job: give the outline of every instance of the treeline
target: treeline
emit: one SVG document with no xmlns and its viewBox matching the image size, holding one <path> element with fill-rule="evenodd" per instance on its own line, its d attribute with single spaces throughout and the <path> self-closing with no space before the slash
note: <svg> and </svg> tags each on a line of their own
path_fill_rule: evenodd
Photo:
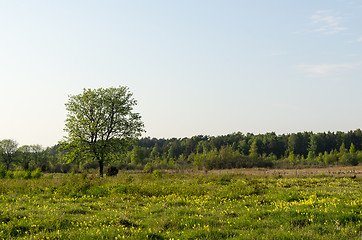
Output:
<svg viewBox="0 0 362 240">
<path fill-rule="evenodd" d="M 148 172 L 157 169 L 186 169 L 195 168 L 201 170 L 259 167 L 281 168 L 336 165 L 357 165 L 362 163 L 362 131 L 358 129 L 354 131 L 321 133 L 303 132 L 278 135 L 274 133 L 259 134 L 255 135 L 250 133 L 244 134 L 240 132 L 221 136 L 196 136 L 189 138 L 174 138 L 170 139 L 142 138 L 132 147 L 125 152 L 112 152 L 106 163 L 120 169 L 143 169 Z M 85 162 L 74 162 L 66 165 L 62 157 L 63 153 L 59 150 L 57 145 L 49 148 L 44 148 L 39 145 L 23 146 L 19 147 L 15 140 L 2 140 L 0 144 L 0 155 L 2 167 L 8 170 L 13 169 L 34 170 L 38 168 L 45 172 L 64 172 L 86 170 L 98 167 L 97 162 L 91 159 Z"/>
<path fill-rule="evenodd" d="M 72 166 L 68 164 L 64 164 L 61 155 L 58 150 L 58 146 L 56 145 L 52 147 L 45 148 L 40 145 L 27 145 L 21 146 L 14 140 L 7 139 L 0 141 L 0 177 L 4 177 L 5 172 L 9 172 L 10 176 L 15 172 L 10 173 L 10 171 L 14 171 L 19 174 L 24 174 L 25 179 L 29 173 L 35 172 L 37 177 L 40 172 L 66 172 L 70 170 Z M 20 171 L 25 171 L 21 173 Z"/>
<path fill-rule="evenodd" d="M 169 168 L 182 168 L 186 166 L 192 165 L 199 169 L 216 169 L 235 168 L 258 167 L 292 167 L 314 165 L 358 165 L 362 160 L 362 131 L 359 129 L 347 133 L 341 132 L 316 133 L 310 132 L 276 135 L 275 132 L 255 135 L 250 133 L 244 134 L 240 132 L 216 137 L 211 136 L 197 136 L 179 139 L 175 138 L 169 139 L 141 138 L 137 145 L 124 156 L 125 162 L 134 166 L 150 163 L 156 167 Z"/>
</svg>

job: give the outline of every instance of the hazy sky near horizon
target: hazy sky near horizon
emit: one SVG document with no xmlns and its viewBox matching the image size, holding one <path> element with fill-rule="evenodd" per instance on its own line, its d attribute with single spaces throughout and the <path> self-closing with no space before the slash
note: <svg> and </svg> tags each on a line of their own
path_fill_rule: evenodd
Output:
<svg viewBox="0 0 362 240">
<path fill-rule="evenodd" d="M 305 1 L 287 0 L 233 1 L 195 0 L 169 1 L 164 0 L 94 1 L 0 0 L 0 69 L 1 95 L 0 139 L 14 139 L 21 145 L 30 144 L 53 145 L 62 139 L 68 95 L 81 93 L 83 88 L 128 86 L 138 101 L 136 111 L 140 113 L 145 124 L 146 136 L 161 138 L 186 137 L 197 135 L 222 135 L 240 131 L 256 133 L 275 132 L 279 134 L 303 131 L 323 132 L 328 131 L 348 131 L 362 127 L 362 0 L 311 0 Z"/>
</svg>

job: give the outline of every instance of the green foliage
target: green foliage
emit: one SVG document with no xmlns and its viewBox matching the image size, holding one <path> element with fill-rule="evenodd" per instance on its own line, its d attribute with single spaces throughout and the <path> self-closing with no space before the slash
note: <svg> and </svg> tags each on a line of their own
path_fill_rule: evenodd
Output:
<svg viewBox="0 0 362 240">
<path fill-rule="evenodd" d="M 85 158 L 93 157 L 99 162 L 100 174 L 102 177 L 104 164 L 111 152 L 124 150 L 133 143 L 133 140 L 140 136 L 143 129 L 143 123 L 139 114 L 132 111 L 137 102 L 132 96 L 127 87 L 119 87 L 113 88 L 84 89 L 82 94 L 71 96 L 66 104 L 67 116 L 65 130 L 68 134 L 60 144 L 65 154 L 64 156 L 68 161 L 81 160 Z"/>
<path fill-rule="evenodd" d="M 37 179 L 41 177 L 42 175 L 41 169 L 39 168 L 35 170 L 31 171 L 27 170 L 19 170 L 13 171 L 9 170 L 7 172 L 6 169 L 4 167 L 0 166 L 0 179 L 4 178 L 15 179 Z"/>
<path fill-rule="evenodd" d="M 198 170 L 202 170 L 204 166 L 206 158 L 207 157 L 203 154 L 199 154 L 199 153 L 195 155 L 194 155 L 192 160 L 194 165 L 195 165 Z"/>
<path fill-rule="evenodd" d="M 160 147 L 159 149 L 157 142 L 154 147 L 153 146 L 152 150 L 150 154 L 150 157 L 155 160 L 156 159 L 160 156 Z"/>
<path fill-rule="evenodd" d="M 243 141 L 239 141 L 239 143 L 238 148 L 240 149 L 240 153 L 244 154 L 242 155 L 247 155 L 251 152 L 248 151 L 250 151 L 250 147 L 245 140 L 241 140 Z"/>
<path fill-rule="evenodd" d="M 142 164 L 144 159 L 144 153 L 142 148 L 138 146 L 135 146 L 132 151 L 131 154 L 131 163 L 135 165 Z"/>
<path fill-rule="evenodd" d="M 357 154 L 357 158 L 356 158 L 358 162 L 358 164 L 362 165 L 362 153 L 360 150 Z"/>
<path fill-rule="evenodd" d="M 104 161 L 97 160 L 90 149 L 86 151 L 78 146 L 76 142 L 69 143 L 65 142 L 61 149 L 58 145 L 45 149 L 38 145 L 23 145 L 14 152 L 12 160 L 7 164 L 4 155 L 0 155 L 0 161 L 5 168 L 11 170 L 6 177 L 18 178 L 21 174 L 12 171 L 15 170 L 33 171 L 37 168 L 41 168 L 43 172 L 59 172 L 66 173 L 73 169 L 77 172 L 84 171 L 92 172 L 102 164 L 106 169 L 110 164 L 120 169 L 146 170 L 151 173 L 154 169 L 149 170 L 149 165 L 145 168 L 146 163 L 152 163 L 155 169 L 170 169 L 181 172 L 193 169 L 202 170 L 261 167 L 289 168 L 318 167 L 341 165 L 350 165 L 355 166 L 362 163 L 362 133 L 359 129 L 345 133 L 319 133 L 315 134 L 310 132 L 282 135 L 277 135 L 273 133 L 259 134 L 259 135 L 236 133 L 216 137 L 200 136 L 178 139 L 174 138 L 170 139 L 142 138 L 137 141 L 134 146 L 130 146 L 124 142 L 117 140 L 112 142 L 113 146 L 108 148 L 104 157 Z M 123 148 L 128 145 L 127 149 Z"/>
<path fill-rule="evenodd" d="M 37 169 L 31 172 L 31 177 L 36 179 L 41 177 L 42 176 L 42 172 L 40 168 L 37 168 Z"/>
<path fill-rule="evenodd" d="M 3 172 L 2 176 L 4 177 L 0 177 L 0 178 L 4 178 L 6 177 L 12 179 L 12 178 L 19 179 L 35 179 L 39 178 L 43 175 L 40 168 L 38 168 L 32 171 L 26 170 L 22 170 L 12 171 L 10 170 L 5 172 L 5 176 Z"/>
<path fill-rule="evenodd" d="M 350 155 L 351 154 L 356 154 L 356 150 L 354 145 L 352 142 L 349 150 Z"/>
<path fill-rule="evenodd" d="M 288 151 L 291 152 L 296 153 L 294 154 L 306 156 L 309 148 L 309 150 L 314 151 L 315 151 L 314 141 L 309 139 L 309 134 L 307 133 L 302 133 L 298 132 L 300 133 L 292 134 L 290 135 L 288 139 Z"/>
<path fill-rule="evenodd" d="M 13 174 L 11 178 L 19 179 L 23 178 L 24 179 L 28 179 L 29 173 L 31 172 L 27 171 L 12 171 Z"/>
<path fill-rule="evenodd" d="M 0 179 L 2 179 L 6 177 L 7 173 L 6 168 L 4 166 L 0 165 Z"/>
<path fill-rule="evenodd" d="M 293 151 L 289 152 L 288 160 L 289 160 L 293 165 L 297 163 L 297 160 Z"/>
<path fill-rule="evenodd" d="M 18 149 L 18 143 L 14 140 L 9 139 L 5 139 L 5 140 L 0 141 L 0 157 L 2 161 L 3 161 L 5 165 L 7 170 L 9 170 L 11 165 L 13 164 L 15 157 L 15 155 Z"/>
<path fill-rule="evenodd" d="M 358 129 L 347 133 L 338 132 L 336 133 L 319 133 L 315 134 L 311 132 L 296 133 L 285 135 L 277 135 L 273 133 L 259 134 L 259 135 L 235 133 L 227 135 L 214 137 L 202 136 L 196 136 L 191 138 L 177 139 L 156 139 L 144 138 L 139 141 L 138 146 L 144 148 L 145 158 L 155 159 L 156 148 L 157 150 L 157 155 L 165 161 L 165 157 L 169 160 L 174 159 L 173 155 L 179 156 L 182 154 L 187 163 L 194 166 L 200 170 L 227 168 L 241 166 L 249 167 L 258 166 L 281 166 L 287 161 L 288 167 L 299 167 L 315 165 L 318 166 L 345 164 L 352 165 L 353 160 L 345 163 L 340 161 L 344 151 L 344 145 L 349 147 L 353 144 L 357 153 L 362 150 L 362 132 Z M 222 161 L 219 152 L 229 147 L 232 149 L 234 158 L 226 161 Z M 208 153 L 215 150 L 217 157 L 210 161 L 208 157 Z M 288 158 L 291 151 L 293 151 L 295 162 L 290 162 Z M 355 159 L 354 164 L 360 161 Z M 235 157 L 239 152 L 241 156 Z M 168 154 L 174 152 L 175 154 Z"/>
<path fill-rule="evenodd" d="M 152 173 L 153 177 L 158 178 L 162 178 L 163 175 L 161 170 L 154 170 Z"/>
<path fill-rule="evenodd" d="M 152 173 L 154 169 L 154 167 L 152 163 L 147 163 L 144 168 L 144 171 L 147 173 Z"/>
<path fill-rule="evenodd" d="M 252 142 L 249 152 L 250 150 L 249 157 L 253 159 L 257 159 L 259 156 L 258 150 L 257 141 L 253 141 L 253 144 Z"/>
</svg>

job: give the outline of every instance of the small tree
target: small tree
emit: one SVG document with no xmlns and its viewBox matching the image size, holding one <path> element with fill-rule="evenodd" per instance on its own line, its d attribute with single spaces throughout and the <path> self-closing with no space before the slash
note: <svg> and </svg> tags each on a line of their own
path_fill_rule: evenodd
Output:
<svg viewBox="0 0 362 240">
<path fill-rule="evenodd" d="M 31 146 L 27 145 L 22 145 L 18 150 L 19 154 L 20 162 L 21 165 L 24 170 L 28 170 L 29 168 L 30 163 L 32 159 L 31 152 Z"/>
<path fill-rule="evenodd" d="M 151 159 L 156 160 L 160 155 L 160 149 L 157 143 L 156 143 L 152 150 L 150 154 Z"/>
<path fill-rule="evenodd" d="M 351 165 L 355 166 L 358 165 L 358 161 L 357 154 L 354 144 L 352 143 L 349 150 L 350 157 L 350 161 Z"/>
<path fill-rule="evenodd" d="M 45 166 L 47 165 L 46 160 L 44 156 L 44 149 L 41 145 L 37 144 L 35 145 L 31 145 L 31 152 L 33 156 L 33 157 L 36 167 L 40 167 L 44 170 Z"/>
<path fill-rule="evenodd" d="M 10 139 L 7 139 L 0 141 L 0 154 L 5 165 L 7 170 L 9 170 L 10 167 L 13 161 L 14 161 L 15 155 L 18 149 L 18 143 L 15 141 Z"/>
<path fill-rule="evenodd" d="M 124 150 L 131 145 L 136 138 L 140 136 L 143 131 L 143 123 L 139 114 L 132 111 L 137 102 L 132 96 L 127 87 L 113 88 L 84 89 L 82 94 L 70 96 L 65 108 L 68 112 L 64 131 L 69 134 L 60 142 L 61 148 L 65 154 L 65 158 L 68 162 L 76 160 L 84 160 L 90 157 L 94 158 L 98 161 L 100 176 L 103 176 L 104 163 L 112 151 L 120 151 Z"/>
<path fill-rule="evenodd" d="M 144 152 L 142 148 L 138 146 L 135 146 L 132 151 L 131 154 L 131 163 L 135 165 L 142 164 L 144 159 Z"/>
<path fill-rule="evenodd" d="M 288 159 L 293 166 L 295 166 L 297 163 L 297 157 L 296 159 L 295 155 L 293 151 L 290 151 L 289 154 Z"/>
<path fill-rule="evenodd" d="M 249 152 L 249 157 L 251 157 L 253 159 L 257 159 L 259 156 L 257 143 L 255 140 L 251 145 Z"/>
<path fill-rule="evenodd" d="M 40 167 L 41 167 L 43 171 L 45 170 L 45 166 L 49 165 L 45 156 L 45 152 L 44 148 L 40 145 L 36 144 L 38 145 L 25 145 L 21 146 L 18 150 L 20 163 L 24 170 L 27 170 L 32 168 L 34 169 Z"/>
</svg>

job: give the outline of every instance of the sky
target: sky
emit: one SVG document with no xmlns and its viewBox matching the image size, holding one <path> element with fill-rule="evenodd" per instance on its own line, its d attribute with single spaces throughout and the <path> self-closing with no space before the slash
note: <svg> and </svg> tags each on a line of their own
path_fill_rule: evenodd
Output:
<svg viewBox="0 0 362 240">
<path fill-rule="evenodd" d="M 362 127 L 362 1 L 342 0 L 260 0 L 256 1 L 242 0 L 217 1 L 213 0 L 152 0 L 107 0 L 101 1 L 87 0 L 65 0 L 59 1 L 37 0 L 0 0 L 0 139 L 14 139 L 21 145 L 39 144 L 45 147 L 57 144 L 65 135 L 63 131 L 67 112 L 64 106 L 70 95 L 81 94 L 84 88 L 101 88 L 127 86 L 138 103 L 134 111 L 140 113 L 145 126 L 144 137 L 169 138 L 180 138 L 201 135 L 217 136 L 238 132 L 254 134 L 272 132 L 279 134 L 308 131 L 319 132 L 349 131 Z"/>
</svg>

